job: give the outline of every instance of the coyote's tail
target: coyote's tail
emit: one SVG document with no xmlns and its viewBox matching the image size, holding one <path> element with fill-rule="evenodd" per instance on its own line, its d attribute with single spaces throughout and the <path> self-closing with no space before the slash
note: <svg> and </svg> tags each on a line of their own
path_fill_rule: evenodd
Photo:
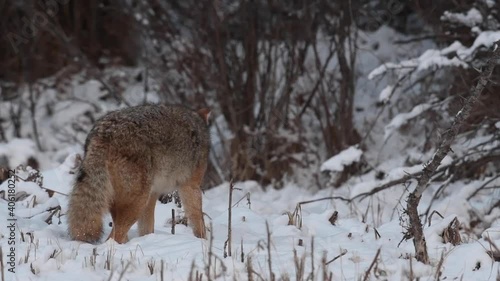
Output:
<svg viewBox="0 0 500 281">
<path fill-rule="evenodd" d="M 84 241 L 90 243 L 95 243 L 101 238 L 103 230 L 102 219 L 105 212 L 109 210 L 109 202 L 111 201 L 112 189 L 106 169 L 104 153 L 87 153 L 86 158 L 79 170 L 70 196 L 67 215 L 68 224 L 70 237 L 75 240 Z"/>
</svg>

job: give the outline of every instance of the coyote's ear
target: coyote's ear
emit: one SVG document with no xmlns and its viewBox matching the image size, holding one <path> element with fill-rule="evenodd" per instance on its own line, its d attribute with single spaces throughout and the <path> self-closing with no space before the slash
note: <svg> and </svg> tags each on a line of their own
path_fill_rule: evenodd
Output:
<svg viewBox="0 0 500 281">
<path fill-rule="evenodd" d="M 203 109 L 199 109 L 197 112 L 202 118 L 206 123 L 208 126 L 209 122 L 209 119 L 211 114 L 211 110 L 208 108 L 201 108 Z"/>
</svg>

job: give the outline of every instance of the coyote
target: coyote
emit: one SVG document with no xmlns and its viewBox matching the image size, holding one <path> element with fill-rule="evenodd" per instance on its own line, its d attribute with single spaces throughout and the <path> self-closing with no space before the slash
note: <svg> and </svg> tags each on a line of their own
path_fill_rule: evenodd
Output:
<svg viewBox="0 0 500 281">
<path fill-rule="evenodd" d="M 181 106 L 165 105 L 141 105 L 111 112 L 98 120 L 88 135 L 85 142 L 83 162 L 76 176 L 73 190 L 70 195 L 67 216 L 71 239 L 94 243 L 100 239 L 103 231 L 102 216 L 109 211 L 113 221 L 113 227 L 108 239 L 112 238 L 120 244 L 128 241 L 127 234 L 133 223 L 138 222 L 139 236 L 154 232 L 154 212 L 156 202 L 159 196 L 177 189 L 184 207 L 186 215 L 196 237 L 205 238 L 206 234 L 202 210 L 202 194 L 200 186 L 206 170 L 210 143 L 207 121 L 211 110 L 203 109 L 195 112 Z"/>
</svg>

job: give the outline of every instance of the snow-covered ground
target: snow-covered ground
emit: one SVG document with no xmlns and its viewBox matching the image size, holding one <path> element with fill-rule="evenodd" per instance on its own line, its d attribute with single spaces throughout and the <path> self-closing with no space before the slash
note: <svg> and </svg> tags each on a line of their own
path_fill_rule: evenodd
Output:
<svg viewBox="0 0 500 281">
<path fill-rule="evenodd" d="M 368 272 L 369 280 L 406 280 L 411 276 L 431 281 L 441 271 L 440 280 L 497 280 L 499 265 L 486 252 L 493 249 L 487 239 L 500 246 L 500 220 L 492 221 L 491 226 L 477 237 L 464 229 L 460 231 L 462 244 L 456 246 L 443 242 L 443 232 L 455 217 L 466 226 L 471 219 L 470 203 L 465 199 L 486 180 L 452 184 L 449 188 L 450 195 L 434 203 L 433 208 L 445 217 L 433 215 L 430 226 L 424 226 L 432 265 L 424 265 L 409 257 L 414 253 L 411 240 L 403 241 L 404 223 L 400 219 L 405 189 L 401 184 L 365 200 L 356 200 L 349 204 L 339 199 L 319 201 L 297 205 L 301 202 L 333 196 L 350 198 L 377 181 L 372 173 L 353 180 L 339 190 L 326 189 L 313 193 L 297 186 L 290 185 L 279 191 L 271 189 L 265 191 L 254 182 L 236 183 L 233 196 L 232 217 L 232 254 L 224 259 L 224 244 L 227 238 L 229 184 L 223 184 L 205 192 L 203 199 L 211 239 L 204 240 L 194 237 L 190 228 L 178 223 L 175 228 L 175 234 L 171 234 L 171 210 L 182 216 L 182 211 L 174 203 L 158 204 L 156 209 L 155 233 L 139 238 L 135 225 L 129 233 L 130 242 L 121 245 L 109 240 L 94 245 L 69 240 L 65 213 L 67 209 L 67 194 L 71 189 L 75 160 L 73 154 L 57 168 L 43 172 L 42 186 L 57 192 L 51 197 L 34 182 L 16 182 L 16 192 L 26 192 L 29 196 L 16 204 L 15 211 L 17 222 L 15 230 L 16 270 L 15 277 L 5 270 L 8 280 L 185 280 L 197 274 L 210 275 L 210 280 L 248 280 L 249 268 L 253 271 L 253 280 L 272 280 L 270 271 L 279 279 L 304 280 L 309 276 L 314 280 L 324 280 L 324 271 L 335 280 L 361 280 Z M 491 192 L 475 197 L 473 209 L 482 214 L 495 194 Z M 2 227 L 0 243 L 5 256 L 9 248 L 8 241 L 9 229 Z M 427 206 L 437 185 L 431 186 L 423 198 L 421 213 Z M 0 199 L 0 216 L 4 222 L 9 215 L 7 202 Z M 110 216 L 104 218 L 105 236 L 109 231 Z M 54 208 L 61 205 L 60 212 L 55 211 L 50 224 L 46 222 Z M 18 171 L 18 176 L 26 178 L 27 172 Z M 5 181 L 0 187 L 4 191 L 9 186 Z M 497 209 L 490 217 L 499 217 Z M 337 212 L 337 219 L 329 219 Z"/>
</svg>

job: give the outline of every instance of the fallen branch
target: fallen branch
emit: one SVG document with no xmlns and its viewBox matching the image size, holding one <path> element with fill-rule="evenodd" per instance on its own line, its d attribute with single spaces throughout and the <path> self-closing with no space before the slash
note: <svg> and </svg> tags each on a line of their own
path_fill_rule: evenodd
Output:
<svg viewBox="0 0 500 281">
<path fill-rule="evenodd" d="M 409 174 L 399 179 L 393 180 L 381 185 L 381 186 L 375 188 L 368 192 L 361 193 L 357 195 L 350 199 L 352 201 L 360 197 L 360 201 L 374 194 L 384 190 L 392 187 L 396 185 L 406 183 L 408 180 L 415 179 L 423 173 L 421 172 L 416 172 L 418 173 Z"/>
<path fill-rule="evenodd" d="M 331 196 L 329 197 L 325 197 L 317 199 L 310 200 L 304 201 L 299 202 L 298 205 L 302 205 L 306 204 L 313 203 L 325 200 L 330 200 L 339 199 L 346 202 L 351 202 L 352 200 L 353 199 L 349 199 L 339 196 Z"/>
</svg>

